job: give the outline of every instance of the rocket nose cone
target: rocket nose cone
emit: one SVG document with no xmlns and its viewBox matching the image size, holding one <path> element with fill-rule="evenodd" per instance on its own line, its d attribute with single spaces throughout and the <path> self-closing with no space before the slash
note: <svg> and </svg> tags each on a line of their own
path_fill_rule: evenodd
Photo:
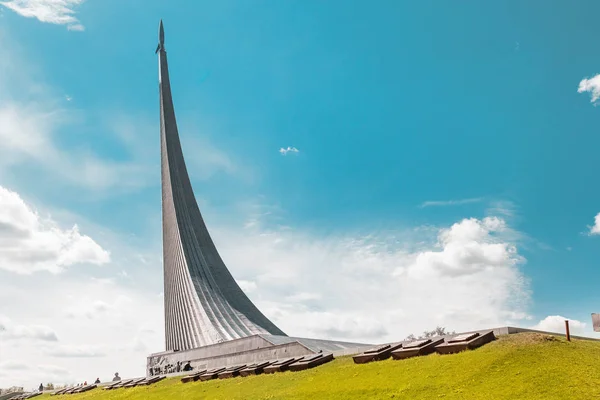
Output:
<svg viewBox="0 0 600 400">
<path fill-rule="evenodd" d="M 163 22 L 161 18 L 159 26 L 159 41 L 161 44 L 164 43 L 164 33 Z"/>
</svg>

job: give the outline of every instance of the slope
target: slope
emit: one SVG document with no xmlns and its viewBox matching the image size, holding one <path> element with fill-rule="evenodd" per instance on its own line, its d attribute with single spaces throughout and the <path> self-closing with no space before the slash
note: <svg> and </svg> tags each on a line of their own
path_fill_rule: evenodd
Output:
<svg viewBox="0 0 600 400">
<path fill-rule="evenodd" d="M 356 366 L 350 357 L 343 357 L 312 370 L 294 373 L 290 372 L 271 375 L 183 384 L 177 379 L 167 379 L 153 386 L 109 391 L 95 390 L 87 393 L 69 396 L 72 400 L 163 399 L 410 399 L 496 399 L 505 398 L 528 399 L 581 399 L 600 398 L 600 342 L 577 340 L 568 343 L 565 339 L 541 334 L 524 333 L 501 337 L 496 341 L 476 350 L 445 356 L 435 355 L 399 361 L 389 360 Z"/>
</svg>

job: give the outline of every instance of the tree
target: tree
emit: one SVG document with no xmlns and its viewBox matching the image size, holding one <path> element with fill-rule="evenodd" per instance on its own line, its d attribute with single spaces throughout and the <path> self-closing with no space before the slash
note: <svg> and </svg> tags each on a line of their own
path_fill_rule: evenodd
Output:
<svg viewBox="0 0 600 400">
<path fill-rule="evenodd" d="M 417 337 L 413 334 L 408 335 L 405 340 L 410 341 L 428 339 L 433 337 L 440 336 L 456 334 L 455 330 L 451 332 L 447 331 L 445 327 L 443 327 L 437 326 L 436 328 L 430 331 L 424 331 L 423 334 Z"/>
</svg>

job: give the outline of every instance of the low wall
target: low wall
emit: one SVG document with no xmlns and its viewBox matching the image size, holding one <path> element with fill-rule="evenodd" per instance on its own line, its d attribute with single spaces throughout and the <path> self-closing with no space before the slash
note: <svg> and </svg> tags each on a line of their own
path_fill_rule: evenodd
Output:
<svg viewBox="0 0 600 400">
<path fill-rule="evenodd" d="M 151 376 L 156 374 L 174 376 L 177 372 L 167 374 L 163 368 L 167 365 L 176 365 L 179 361 L 181 369 L 189 361 L 194 370 L 208 369 L 243 364 L 250 364 L 256 362 L 288 357 L 297 357 L 316 353 L 300 343 L 294 342 L 274 345 L 260 337 L 249 337 L 235 340 L 239 342 L 233 346 L 228 342 L 207 346 L 211 348 L 198 348 L 180 352 L 156 353 L 148 357 L 146 375 Z M 156 373 L 150 368 L 159 367 L 161 372 Z"/>
<path fill-rule="evenodd" d="M 247 351 L 203 359 L 196 360 L 191 364 L 197 369 L 207 369 L 253 363 L 284 358 L 303 356 L 313 354 L 315 352 L 296 342 L 290 343 Z"/>
</svg>

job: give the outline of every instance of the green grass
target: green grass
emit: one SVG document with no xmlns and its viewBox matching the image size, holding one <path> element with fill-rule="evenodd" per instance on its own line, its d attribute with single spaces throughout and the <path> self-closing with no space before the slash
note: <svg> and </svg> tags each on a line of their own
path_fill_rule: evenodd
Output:
<svg viewBox="0 0 600 400">
<path fill-rule="evenodd" d="M 320 367 L 306 371 L 182 384 L 179 379 L 168 379 L 148 387 L 130 388 L 107 391 L 97 389 L 87 393 L 54 397 L 78 400 L 157 399 L 312 399 L 489 399 L 600 399 L 600 342 L 577 340 L 571 342 L 551 336 L 527 333 L 500 337 L 497 341 L 475 350 L 452 355 L 434 355 L 398 361 L 390 360 L 360 365 L 355 365 L 350 357 L 342 357 Z"/>
</svg>

